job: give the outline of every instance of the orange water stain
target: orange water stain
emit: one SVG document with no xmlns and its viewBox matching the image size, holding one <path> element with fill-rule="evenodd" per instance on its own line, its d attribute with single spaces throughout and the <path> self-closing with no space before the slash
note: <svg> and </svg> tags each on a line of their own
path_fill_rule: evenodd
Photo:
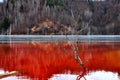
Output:
<svg viewBox="0 0 120 80">
<path fill-rule="evenodd" d="M 55 74 L 64 73 L 68 71 L 72 72 L 70 73 L 78 74 L 82 71 L 82 67 L 76 63 L 75 59 L 74 58 L 74 54 L 70 43 L 48 43 L 50 42 L 44 43 L 38 43 L 34 42 L 36 43 L 17 43 L 5 44 L 1 43 L 0 46 L 0 68 L 10 71 L 17 71 L 21 73 L 22 74 L 20 75 L 27 76 L 32 79 L 37 78 L 39 79 L 37 80 L 46 80 Z M 85 64 L 86 68 L 87 66 L 87 71 L 105 70 L 106 71 L 117 72 L 120 76 L 120 43 L 79 43 L 79 55 Z"/>
</svg>

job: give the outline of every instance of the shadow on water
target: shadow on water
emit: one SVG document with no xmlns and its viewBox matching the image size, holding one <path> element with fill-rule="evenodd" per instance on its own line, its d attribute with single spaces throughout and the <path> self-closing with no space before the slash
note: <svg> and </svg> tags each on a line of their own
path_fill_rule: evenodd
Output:
<svg viewBox="0 0 120 80">
<path fill-rule="evenodd" d="M 82 67 L 76 63 L 75 59 L 74 58 L 73 50 L 71 50 L 71 46 L 69 42 L 63 43 L 54 43 L 46 42 L 42 43 L 34 42 L 32 43 L 20 43 L 2 44 L 0 46 L 0 68 L 4 70 L 5 71 L 17 71 L 22 74 L 15 76 L 27 76 L 28 78 L 42 80 L 49 80 L 47 79 L 54 80 L 63 80 L 65 79 L 58 79 L 62 77 L 57 77 L 57 79 L 56 79 L 54 75 L 61 74 L 65 74 L 63 75 L 68 76 L 64 73 L 70 73 L 68 74 L 72 77 L 73 76 L 78 77 L 76 76 L 82 73 Z M 87 72 L 86 75 L 83 76 L 88 80 L 91 80 L 91 78 L 89 79 L 89 78 L 92 73 L 92 76 L 95 74 L 90 72 L 94 72 L 103 70 L 105 71 L 104 73 L 110 71 L 111 73 L 115 73 L 117 74 L 113 76 L 120 75 L 120 65 L 119 61 L 120 57 L 120 43 L 97 43 L 92 42 L 92 43 L 85 42 L 84 44 L 83 42 L 78 44 L 78 51 L 79 55 L 87 68 Z M 99 73 L 96 74 L 100 76 L 93 79 L 92 80 L 102 80 L 104 76 L 103 76 Z M 7 55 L 6 56 L 5 51 L 7 51 Z M 85 80 L 81 78 L 80 80 Z M 101 78 L 101 79 L 98 78 L 102 77 Z"/>
</svg>

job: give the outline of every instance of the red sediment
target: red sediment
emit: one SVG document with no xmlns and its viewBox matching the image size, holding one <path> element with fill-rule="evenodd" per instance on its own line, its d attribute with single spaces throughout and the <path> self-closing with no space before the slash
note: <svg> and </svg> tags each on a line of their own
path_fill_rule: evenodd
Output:
<svg viewBox="0 0 120 80">
<path fill-rule="evenodd" d="M 12 43 L 10 44 L 1 44 L 0 47 L 0 68 L 10 71 L 17 71 L 21 73 L 21 75 L 23 75 L 27 76 L 31 78 L 37 78 L 40 80 L 46 80 L 54 74 L 64 73 L 67 71 L 71 71 L 71 73 L 80 73 L 81 70 L 82 72 L 82 67 L 76 63 L 75 59 L 74 58 L 74 54 L 70 44 L 68 43 Z M 120 58 L 120 43 L 79 43 L 79 55 L 81 59 L 82 59 L 86 66 L 88 71 L 102 70 L 116 72 L 120 74 L 120 62 L 119 64 Z M 78 77 L 82 76 L 84 76 L 84 72 L 83 74 Z"/>
</svg>

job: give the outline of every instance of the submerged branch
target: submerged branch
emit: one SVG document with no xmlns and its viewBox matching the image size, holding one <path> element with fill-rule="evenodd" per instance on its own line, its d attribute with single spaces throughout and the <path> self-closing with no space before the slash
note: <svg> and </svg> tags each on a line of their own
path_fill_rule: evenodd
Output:
<svg viewBox="0 0 120 80">
<path fill-rule="evenodd" d="M 8 77 L 14 75 L 18 74 L 18 72 L 16 71 L 12 71 L 4 74 L 0 74 L 0 79 Z"/>
</svg>

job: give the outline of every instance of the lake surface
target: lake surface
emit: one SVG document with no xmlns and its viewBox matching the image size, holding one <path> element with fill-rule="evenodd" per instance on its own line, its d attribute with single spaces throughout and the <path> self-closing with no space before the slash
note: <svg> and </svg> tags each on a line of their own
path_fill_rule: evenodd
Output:
<svg viewBox="0 0 120 80">
<path fill-rule="evenodd" d="M 20 42 L 13 42 L 11 43 L 0 43 L 0 69 L 3 71 L 17 71 L 21 74 L 13 75 L 15 76 L 14 80 L 21 80 L 25 79 L 32 80 L 76 80 L 77 77 L 83 72 L 83 68 L 78 64 L 77 63 L 74 56 L 74 51 L 72 48 L 73 42 Z M 120 74 L 120 43 L 118 42 L 80 42 L 82 43 L 78 43 L 78 50 L 79 56 L 85 65 L 86 69 L 86 74 L 84 74 L 80 80 L 84 80 L 83 76 L 84 77 L 88 80 L 120 80 L 119 76 Z M 9 79 L 5 78 L 2 80 L 10 80 L 10 77 Z"/>
</svg>

